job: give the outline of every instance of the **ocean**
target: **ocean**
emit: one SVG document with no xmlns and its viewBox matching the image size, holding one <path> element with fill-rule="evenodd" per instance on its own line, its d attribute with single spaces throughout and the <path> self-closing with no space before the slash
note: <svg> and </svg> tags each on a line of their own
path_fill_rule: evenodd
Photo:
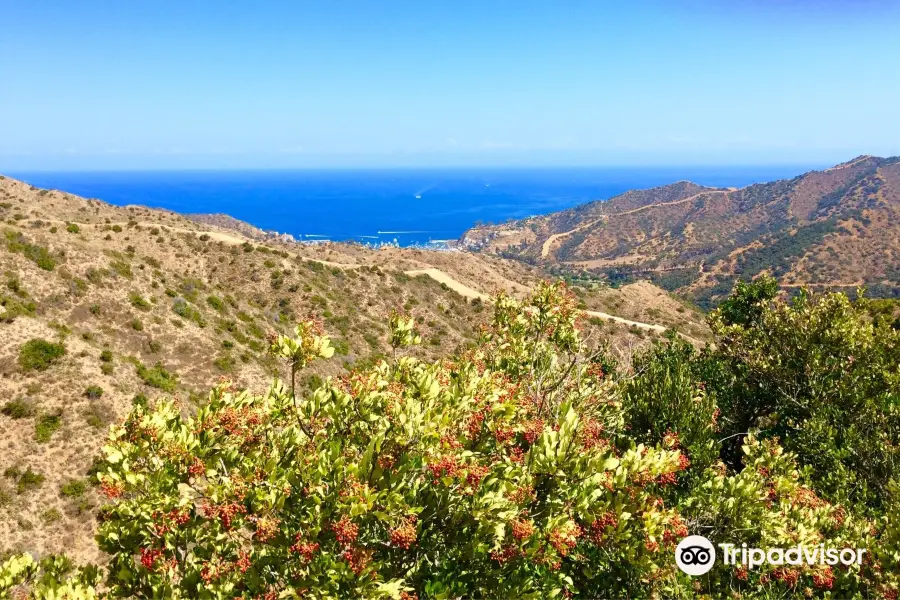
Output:
<svg viewBox="0 0 900 600">
<path fill-rule="evenodd" d="M 796 176 L 816 166 L 782 166 L 708 167 L 476 169 L 290 170 L 227 171 L 61 172 L 7 173 L 38 187 L 57 189 L 88 198 L 97 198 L 116 205 L 138 204 L 186 213 L 225 213 L 264 229 L 291 234 L 302 241 L 354 241 L 371 244 L 421 245 L 439 247 L 444 240 L 455 239 L 477 222 L 496 223 L 564 209 L 586 202 L 611 197 L 631 189 L 652 187 L 683 180 L 716 187 L 737 187 Z"/>
</svg>

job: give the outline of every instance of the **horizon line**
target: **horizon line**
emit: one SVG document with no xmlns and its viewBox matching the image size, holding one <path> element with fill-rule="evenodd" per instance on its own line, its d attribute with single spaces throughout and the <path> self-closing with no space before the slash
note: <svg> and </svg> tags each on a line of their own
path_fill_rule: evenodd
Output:
<svg viewBox="0 0 900 600">
<path fill-rule="evenodd" d="M 301 166 L 291 166 L 205 167 L 99 167 L 77 168 L 15 168 L 7 170 L 0 167 L 0 175 L 14 176 L 18 174 L 49 173 L 134 173 L 163 172 L 301 172 L 324 171 L 386 171 L 395 170 L 418 171 L 451 170 L 548 170 L 585 169 L 628 169 L 727 168 L 782 168 L 799 167 L 812 169 L 827 168 L 841 164 L 821 161 L 798 162 L 760 162 L 708 163 L 704 162 L 688 163 L 643 163 L 605 164 L 533 164 L 511 165 L 503 164 L 489 165 L 376 165 L 345 166 L 341 165 Z"/>
</svg>

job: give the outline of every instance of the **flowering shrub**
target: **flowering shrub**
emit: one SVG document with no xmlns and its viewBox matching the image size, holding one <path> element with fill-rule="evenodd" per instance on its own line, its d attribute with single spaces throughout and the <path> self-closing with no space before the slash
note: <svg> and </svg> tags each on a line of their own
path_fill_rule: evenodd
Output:
<svg viewBox="0 0 900 600">
<path fill-rule="evenodd" d="M 635 374 L 618 380 L 604 355 L 586 351 L 579 335 L 577 301 L 559 284 L 542 284 L 526 304 L 500 294 L 492 323 L 476 346 L 453 359 L 429 363 L 396 353 L 394 360 L 327 381 L 307 395 L 295 391 L 298 371 L 334 351 L 317 323 L 302 322 L 291 336 L 272 337 L 269 349 L 287 364 L 287 381 L 276 380 L 267 392 L 258 396 L 222 380 L 195 415 L 171 400 L 136 407 L 124 423 L 111 431 L 99 477 L 109 503 L 100 514 L 99 546 L 111 556 L 102 590 L 114 597 L 228 598 L 455 598 L 650 597 L 781 598 L 821 596 L 897 598 L 900 548 L 896 481 L 882 481 L 883 512 L 827 496 L 828 487 L 773 435 L 723 435 L 738 414 L 720 409 L 719 400 L 735 383 L 729 349 L 698 352 L 673 337 L 635 358 Z M 764 548 L 824 544 L 868 550 L 863 565 L 744 568 L 719 562 L 705 577 L 693 579 L 676 569 L 673 548 L 687 534 L 703 534 L 713 540 Z M 732 338 L 770 318 L 756 300 L 732 306 L 746 325 L 730 324 Z M 0 568 L 0 592 L 34 576 L 29 557 Z M 395 350 L 419 342 L 412 318 L 393 315 L 391 340 Z M 739 440 L 739 459 L 728 455 L 727 439 Z"/>
<path fill-rule="evenodd" d="M 300 324 L 293 336 L 273 339 L 272 352 L 289 362 L 289 385 L 277 381 L 260 397 L 221 383 L 195 416 L 185 417 L 176 402 L 161 402 L 151 410 L 137 408 L 104 448 L 107 463 L 101 478 L 107 495 L 118 500 L 103 512 L 99 538 L 101 547 L 113 556 L 108 582 L 115 595 L 202 597 L 261 596 L 303 591 L 308 596 L 430 597 L 551 595 L 588 589 L 623 587 L 622 566 L 628 564 L 635 582 L 652 574 L 666 558 L 660 552 L 682 525 L 675 511 L 660 505 L 655 492 L 684 468 L 684 458 L 678 449 L 638 446 L 617 450 L 623 426 L 622 410 L 609 391 L 612 386 L 580 351 L 574 302 L 561 286 L 544 285 L 525 307 L 508 297 L 499 298 L 495 322 L 478 347 L 456 360 L 429 364 L 407 357 L 328 382 L 306 398 L 294 396 L 290 390 L 297 370 L 332 352 L 328 341 L 313 323 Z M 410 320 L 395 318 L 397 347 L 416 341 Z"/>
</svg>

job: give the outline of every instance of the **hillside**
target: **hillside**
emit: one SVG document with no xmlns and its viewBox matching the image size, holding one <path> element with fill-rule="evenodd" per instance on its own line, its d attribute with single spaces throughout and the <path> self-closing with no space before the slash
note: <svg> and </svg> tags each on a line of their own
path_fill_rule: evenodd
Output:
<svg viewBox="0 0 900 600">
<path fill-rule="evenodd" d="M 101 560 L 93 538 L 99 500 L 88 476 L 109 424 L 123 418 L 132 405 L 173 393 L 190 412 L 223 375 L 258 393 L 264 391 L 280 364 L 266 354 L 268 334 L 288 331 L 296 320 L 310 315 L 322 322 L 336 349 L 335 360 L 324 362 L 305 375 L 304 386 L 373 362 L 389 352 L 387 319 L 394 308 L 414 315 L 424 342 L 412 352 L 423 359 L 441 358 L 472 342 L 492 311 L 485 300 L 502 290 L 519 297 L 528 293 L 544 274 L 534 267 L 487 254 L 388 248 L 377 250 L 346 244 L 306 245 L 286 242 L 226 216 L 189 216 L 136 206 L 118 207 L 56 191 L 40 190 L 10 178 L 0 178 L 0 455 L 0 551 L 65 552 L 79 560 Z M 627 360 L 633 348 L 659 336 L 665 326 L 675 326 L 693 339 L 709 338 L 702 316 L 653 285 L 641 283 L 615 290 L 599 286 L 574 288 L 583 307 L 593 312 L 585 325 L 592 344 L 607 341 Z"/>
<path fill-rule="evenodd" d="M 734 189 L 705 188 L 685 181 L 657 188 L 628 192 L 607 201 L 596 201 L 564 211 L 500 225 L 469 230 L 459 241 L 462 247 L 547 266 L 577 275 L 624 281 L 646 278 L 668 289 L 687 295 L 704 307 L 712 306 L 731 290 L 735 280 L 767 272 L 777 277 L 783 287 L 848 288 L 866 284 L 873 296 L 900 296 L 900 157 L 886 158 L 863 156 L 822 171 L 812 171 L 796 178 Z"/>
</svg>

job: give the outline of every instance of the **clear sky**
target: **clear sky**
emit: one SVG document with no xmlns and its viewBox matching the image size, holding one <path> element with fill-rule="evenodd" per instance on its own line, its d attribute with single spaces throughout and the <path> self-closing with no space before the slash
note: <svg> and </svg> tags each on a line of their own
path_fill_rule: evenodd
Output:
<svg viewBox="0 0 900 600">
<path fill-rule="evenodd" d="M 0 0 L 0 171 L 45 169 L 212 168 L 492 165 L 829 164 L 860 154 L 900 155 L 900 3 L 896 0 L 621 0 L 545 0 L 394 0 L 176 1 Z"/>
</svg>

